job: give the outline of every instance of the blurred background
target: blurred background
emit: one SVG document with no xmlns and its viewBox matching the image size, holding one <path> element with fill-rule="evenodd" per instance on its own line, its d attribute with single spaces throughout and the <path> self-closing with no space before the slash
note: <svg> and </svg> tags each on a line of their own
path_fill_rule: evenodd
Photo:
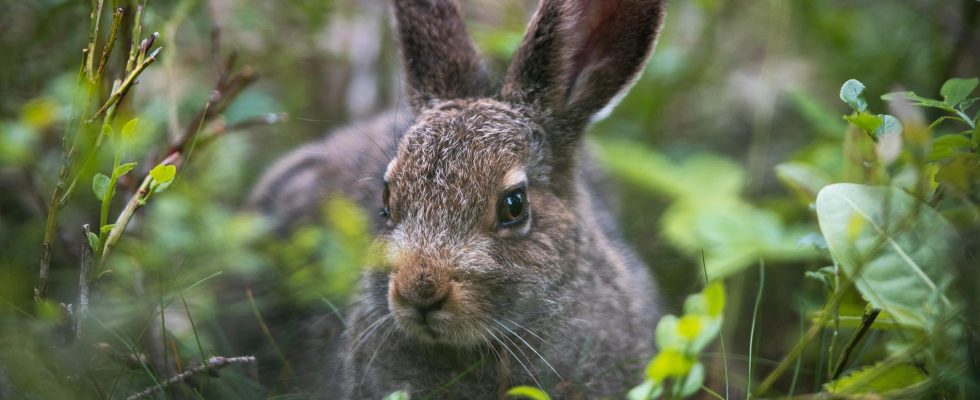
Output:
<svg viewBox="0 0 980 400">
<path fill-rule="evenodd" d="M 123 153 L 125 161 L 137 162 L 138 177 L 194 122 L 222 74 L 221 60 L 234 52 L 233 71 L 252 70 L 257 78 L 203 128 L 223 134 L 195 149 L 177 181 L 139 210 L 93 287 L 91 337 L 82 343 L 65 338 L 65 305 L 77 297 L 84 224 L 98 224 L 100 204 L 89 187 L 95 173 L 112 169 L 112 152 L 102 153 L 80 177 L 81 188 L 59 215 L 48 294 L 54 305 L 37 306 L 33 298 L 49 199 L 58 179 L 62 146 L 88 30 L 89 1 L 0 1 L 0 333 L 0 398 L 122 398 L 210 355 L 232 356 L 243 353 L 223 317 L 254 326 L 265 311 L 271 331 L 261 338 L 285 349 L 294 339 L 299 316 L 311 310 L 343 309 L 349 301 L 368 234 L 364 213 L 348 203 L 327 203 L 324 218 L 283 238 L 275 237 L 267 220 L 242 210 L 249 191 L 266 167 L 289 150 L 353 121 L 389 110 L 401 101 L 398 58 L 385 2 L 348 0 L 291 1 L 215 0 L 149 1 L 143 20 L 144 33 L 159 32 L 160 57 L 140 77 L 118 112 L 120 124 L 139 117 L 138 129 Z M 665 312 L 679 313 L 686 295 L 702 290 L 705 278 L 723 279 L 729 292 L 723 332 L 732 388 L 746 387 L 749 329 L 755 324 L 757 381 L 798 341 L 804 324 L 826 299 L 826 288 L 803 274 L 830 264 L 807 196 L 780 179 L 800 162 L 812 166 L 813 181 L 847 181 L 841 145 L 849 129 L 841 116 L 851 111 L 837 98 L 842 82 L 854 77 L 867 85 L 871 110 L 888 111 L 880 94 L 907 89 L 934 99 L 946 78 L 980 76 L 980 2 L 969 0 L 673 0 L 657 49 L 633 90 L 610 116 L 589 131 L 620 193 L 621 227 L 656 275 Z M 504 71 L 537 2 L 522 0 L 462 0 L 472 35 L 498 77 Z M 258 373 L 283 366 L 274 350 L 258 367 L 230 367 L 217 378 L 204 376 L 191 388 L 174 389 L 178 395 L 239 398 L 295 395 L 281 380 Z M 813 345 L 802 359 L 796 392 L 819 392 L 825 354 Z M 721 352 L 714 346 L 704 354 L 708 387 L 723 391 Z M 974 266 L 961 268 L 955 287 L 973 305 L 978 279 Z M 113 220 L 139 182 L 124 179 L 109 214 Z M 974 216 L 955 223 L 975 252 L 978 227 Z M 753 325 L 752 312 L 762 259 L 766 275 L 759 316 Z M 108 74 L 119 77 L 127 46 L 109 61 Z M 236 286 L 243 280 L 264 282 L 252 297 Z M 922 117 L 932 121 L 940 115 L 924 109 Z M 113 1 L 130 10 L 134 1 Z"/>
</svg>

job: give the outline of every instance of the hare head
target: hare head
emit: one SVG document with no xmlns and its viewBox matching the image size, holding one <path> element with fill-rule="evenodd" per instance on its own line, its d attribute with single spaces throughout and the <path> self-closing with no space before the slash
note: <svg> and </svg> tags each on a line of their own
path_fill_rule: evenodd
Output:
<svg viewBox="0 0 980 400">
<path fill-rule="evenodd" d="M 393 0 L 409 100 L 417 115 L 414 125 L 405 133 L 384 175 L 382 216 L 385 224 L 378 237 L 384 251 L 384 272 L 368 283 L 368 298 L 391 311 L 401 332 L 420 341 L 468 348 L 491 341 L 503 321 L 525 324 L 561 311 L 578 278 L 589 230 L 597 229 L 589 208 L 580 199 L 583 188 L 577 178 L 576 165 L 586 125 L 632 84 L 651 52 L 664 14 L 664 0 L 542 0 L 501 85 L 491 85 L 455 3 L 449 0 Z"/>
</svg>

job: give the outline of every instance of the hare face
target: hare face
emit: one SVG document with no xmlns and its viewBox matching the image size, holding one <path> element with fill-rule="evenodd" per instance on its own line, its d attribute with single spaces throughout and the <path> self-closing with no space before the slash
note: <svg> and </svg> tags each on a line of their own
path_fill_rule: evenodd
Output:
<svg viewBox="0 0 980 400">
<path fill-rule="evenodd" d="M 529 309 L 544 313 L 548 310 L 549 287 L 554 287 L 562 277 L 562 256 L 571 258 L 574 219 L 563 202 L 548 190 L 540 177 L 533 125 L 521 112 L 506 104 L 487 99 L 447 101 L 423 113 L 401 142 L 397 154 L 385 174 L 385 202 L 382 213 L 387 219 L 387 227 L 379 237 L 388 271 L 388 306 L 400 328 L 410 336 L 425 341 L 461 346 L 472 346 L 491 341 L 507 320 L 527 319 Z"/>
</svg>

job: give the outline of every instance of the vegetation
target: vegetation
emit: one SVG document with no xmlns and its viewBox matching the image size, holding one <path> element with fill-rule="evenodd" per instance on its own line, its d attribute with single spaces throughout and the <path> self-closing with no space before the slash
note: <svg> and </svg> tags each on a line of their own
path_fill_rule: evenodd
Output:
<svg viewBox="0 0 980 400">
<path fill-rule="evenodd" d="M 660 350 L 626 398 L 864 397 L 967 398 L 980 389 L 978 318 L 980 218 L 980 93 L 976 76 L 980 70 L 980 3 L 973 1 L 805 1 L 702 0 L 673 2 L 658 48 L 638 83 L 611 116 L 591 127 L 597 154 L 619 189 L 623 232 L 657 276 L 664 313 L 654 339 Z M 341 314 L 351 299 L 360 266 L 371 256 L 367 211 L 344 199 L 325 202 L 323 215 L 280 239 L 269 222 L 243 208 L 250 186 L 276 156 L 337 126 L 402 104 L 385 9 L 374 2 L 300 1 L 287 6 L 254 0 L 91 1 L 47 0 L 9 4 L 0 16 L 0 93 L 0 276 L 0 398 L 306 398 L 294 385 L 289 349 L 297 347 L 301 316 L 312 311 Z M 478 43 L 498 72 L 516 48 L 533 1 L 462 1 Z M 509 396 L 548 399 L 543 389 L 520 385 Z M 274 350 L 248 355 L 259 342 Z M 241 337 L 246 325 L 261 336 Z"/>
</svg>

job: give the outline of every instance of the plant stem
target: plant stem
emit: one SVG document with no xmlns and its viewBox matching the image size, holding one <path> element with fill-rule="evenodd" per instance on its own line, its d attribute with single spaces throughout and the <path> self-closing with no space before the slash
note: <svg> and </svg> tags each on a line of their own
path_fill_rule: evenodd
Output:
<svg viewBox="0 0 980 400">
<path fill-rule="evenodd" d="M 220 369 L 226 366 L 236 364 L 251 364 L 256 362 L 255 356 L 247 356 L 231 357 L 227 358 L 218 356 L 214 356 L 207 359 L 205 364 L 192 368 L 146 389 L 127 397 L 127 400 L 136 400 L 146 398 L 150 396 L 154 393 L 162 390 L 172 385 L 185 380 L 195 375 Z"/>
<path fill-rule="evenodd" d="M 750 332 L 748 355 L 747 390 L 746 390 L 747 398 L 752 398 L 752 381 L 753 353 L 755 334 L 756 324 L 764 287 L 765 281 L 765 268 L 764 261 L 760 259 L 759 266 L 759 284 L 756 298 L 754 306 L 753 317 Z"/>
<path fill-rule="evenodd" d="M 83 233 L 84 239 L 82 243 L 81 262 L 79 274 L 79 291 L 77 307 L 75 314 L 75 334 L 77 340 L 81 340 L 83 336 L 83 327 L 88 309 L 89 302 L 91 274 L 91 266 L 93 259 L 93 250 L 88 240 L 91 228 L 86 223 L 83 227 Z"/>
<path fill-rule="evenodd" d="M 879 314 L 881 310 L 873 308 L 864 313 L 861 324 L 858 330 L 854 332 L 848 341 L 832 373 L 832 379 L 837 379 L 843 371 L 853 350 L 863 337 L 872 325 Z"/>
</svg>

